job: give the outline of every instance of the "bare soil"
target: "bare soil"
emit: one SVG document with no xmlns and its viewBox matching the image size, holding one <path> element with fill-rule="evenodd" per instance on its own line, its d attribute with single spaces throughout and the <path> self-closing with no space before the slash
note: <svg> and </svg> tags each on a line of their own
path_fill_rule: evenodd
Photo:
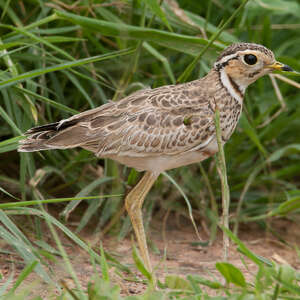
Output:
<svg viewBox="0 0 300 300">
<path fill-rule="evenodd" d="M 157 255 L 151 250 L 151 259 L 153 266 L 157 267 L 156 273 L 159 279 L 163 281 L 165 276 L 169 274 L 175 274 L 184 277 L 188 274 L 197 274 L 208 279 L 224 281 L 215 267 L 216 262 L 223 260 L 222 253 L 223 249 L 222 234 L 218 233 L 216 240 L 213 245 L 205 247 L 199 246 L 193 246 L 193 242 L 197 242 L 197 237 L 191 223 L 183 219 L 180 224 L 174 222 L 174 218 L 168 218 L 164 233 L 161 220 L 156 219 L 152 220 L 149 236 L 152 244 L 161 252 Z M 300 232 L 296 223 L 283 219 L 273 221 L 271 225 L 278 238 L 269 232 L 261 229 L 255 224 L 243 224 L 240 228 L 239 237 L 252 252 L 279 263 L 289 264 L 296 269 L 300 269 L 300 260 L 293 246 L 300 246 Z M 82 286 L 86 287 L 91 278 L 95 273 L 88 254 L 65 237 L 61 236 L 63 244 Z M 105 236 L 101 240 L 106 251 L 117 258 L 121 262 L 130 265 L 139 278 L 142 278 L 133 266 L 132 253 L 132 239 L 129 237 L 121 241 L 111 236 Z M 29 277 L 24 281 L 21 288 L 30 288 L 35 295 L 39 295 L 45 299 L 51 299 L 50 295 L 56 293 L 55 288 L 41 281 L 35 273 L 31 273 Z M 231 243 L 229 255 L 229 262 L 240 268 L 247 280 L 251 282 L 257 270 L 256 264 L 246 259 L 246 265 L 242 262 L 240 253 L 236 250 L 236 246 Z M 22 262 L 18 263 L 19 258 L 0 254 L 0 269 L 5 281 L 14 268 L 15 280 L 24 267 Z M 62 259 L 57 257 L 55 261 L 48 263 L 56 281 L 63 281 L 70 289 L 75 286 Z M 146 288 L 145 284 L 123 280 L 111 269 L 110 275 L 113 281 L 120 286 L 123 295 L 141 294 Z M 92 232 L 91 228 L 80 234 L 81 238 L 92 245 L 98 239 Z M 46 233 L 49 244 L 51 240 L 50 233 Z M 7 248 L 1 240 L 1 249 Z M 213 290 L 209 293 L 213 296 Z M 101 269 L 97 268 L 99 274 Z"/>
</svg>

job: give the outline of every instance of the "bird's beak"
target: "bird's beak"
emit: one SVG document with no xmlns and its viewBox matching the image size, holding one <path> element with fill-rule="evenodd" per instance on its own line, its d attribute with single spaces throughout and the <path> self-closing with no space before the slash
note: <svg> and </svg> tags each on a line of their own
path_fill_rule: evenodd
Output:
<svg viewBox="0 0 300 300">
<path fill-rule="evenodd" d="M 270 65 L 268 65 L 268 68 L 272 68 L 270 69 L 275 70 L 286 71 L 293 72 L 293 70 L 290 66 L 282 64 L 282 63 L 276 61 L 276 62 Z"/>
</svg>

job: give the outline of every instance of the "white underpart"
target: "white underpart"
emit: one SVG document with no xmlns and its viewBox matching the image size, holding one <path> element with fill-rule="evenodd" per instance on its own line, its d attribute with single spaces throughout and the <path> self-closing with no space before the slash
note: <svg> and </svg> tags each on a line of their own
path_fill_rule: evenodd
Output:
<svg viewBox="0 0 300 300">
<path fill-rule="evenodd" d="M 232 85 L 224 68 L 220 70 L 221 75 L 220 78 L 223 85 L 228 91 L 231 96 L 235 99 L 242 105 L 243 100 L 241 96 L 237 93 Z M 246 87 L 244 86 L 240 86 L 239 84 L 239 88 L 242 94 L 244 94 Z"/>
</svg>

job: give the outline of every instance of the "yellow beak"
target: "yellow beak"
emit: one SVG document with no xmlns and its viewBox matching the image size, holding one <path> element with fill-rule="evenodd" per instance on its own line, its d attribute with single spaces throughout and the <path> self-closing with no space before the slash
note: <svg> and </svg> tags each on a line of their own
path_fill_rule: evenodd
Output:
<svg viewBox="0 0 300 300">
<path fill-rule="evenodd" d="M 293 69 L 287 65 L 285 65 L 281 63 L 276 61 L 274 64 L 268 65 L 268 68 L 270 68 L 274 70 L 286 71 L 293 72 Z"/>
</svg>

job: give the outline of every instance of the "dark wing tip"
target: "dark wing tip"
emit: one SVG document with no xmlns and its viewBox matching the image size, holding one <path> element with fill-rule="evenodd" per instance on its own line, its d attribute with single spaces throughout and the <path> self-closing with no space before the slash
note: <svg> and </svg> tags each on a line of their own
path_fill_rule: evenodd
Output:
<svg viewBox="0 0 300 300">
<path fill-rule="evenodd" d="M 25 132 L 25 135 L 29 135 L 40 132 L 45 131 L 53 130 L 56 131 L 59 124 L 59 122 L 55 122 L 57 123 L 52 123 L 44 125 L 34 127 L 30 129 Z"/>
</svg>

